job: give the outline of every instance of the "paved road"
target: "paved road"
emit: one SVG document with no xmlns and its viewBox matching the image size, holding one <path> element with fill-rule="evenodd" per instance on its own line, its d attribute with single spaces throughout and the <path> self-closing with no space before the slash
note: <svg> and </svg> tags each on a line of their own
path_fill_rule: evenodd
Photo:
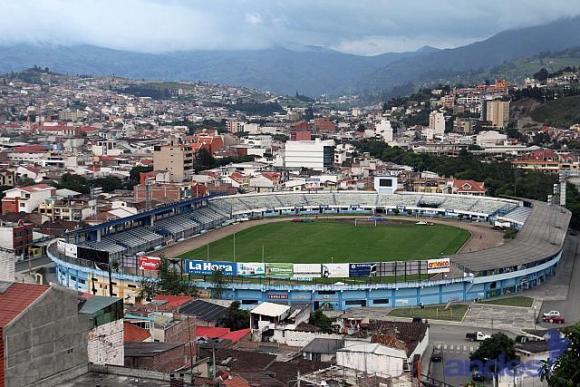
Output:
<svg viewBox="0 0 580 387">
<path fill-rule="evenodd" d="M 439 381 L 455 386 L 463 385 L 470 381 L 471 377 L 468 370 L 468 365 L 469 355 L 479 347 L 479 343 L 467 341 L 465 338 L 466 333 L 476 330 L 470 327 L 430 324 L 430 344 L 425 354 L 429 358 L 434 348 L 439 348 L 442 352 L 442 362 L 432 362 L 430 369 L 430 376 Z M 514 339 L 516 335 L 508 331 L 501 331 Z M 490 329 L 478 329 L 489 335 L 492 333 Z M 463 364 L 463 372 L 457 372 L 459 363 Z M 498 333 L 498 330 L 493 331 Z"/>
<path fill-rule="evenodd" d="M 570 240 L 569 247 L 566 251 L 570 259 L 566 267 L 560 267 L 556 269 L 562 271 L 561 278 L 565 278 L 568 273 L 568 290 L 566 299 L 562 300 L 549 300 L 544 302 L 541 309 L 540 314 L 552 310 L 558 310 L 566 320 L 566 325 L 574 324 L 580 321 L 580 259 L 578 237 L 569 236 Z M 553 327 L 554 325 L 541 323 L 546 327 Z"/>
<path fill-rule="evenodd" d="M 34 270 L 34 269 L 45 266 L 49 265 L 53 262 L 47 257 L 42 257 L 38 258 L 32 259 L 30 261 L 30 268 Z M 21 261 L 16 263 L 15 267 L 15 271 L 17 272 L 21 272 L 28 271 L 29 269 L 29 263 L 26 259 L 26 261 Z"/>
</svg>

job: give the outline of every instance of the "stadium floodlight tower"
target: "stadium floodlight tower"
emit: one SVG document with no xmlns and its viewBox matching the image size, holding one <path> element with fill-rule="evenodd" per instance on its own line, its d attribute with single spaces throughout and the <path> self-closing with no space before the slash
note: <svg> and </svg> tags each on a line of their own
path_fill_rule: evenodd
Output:
<svg viewBox="0 0 580 387">
<path fill-rule="evenodd" d="M 393 176 L 375 176 L 374 181 L 374 187 L 376 191 L 380 194 L 385 194 L 389 195 L 394 194 L 397 188 L 397 177 Z"/>
</svg>

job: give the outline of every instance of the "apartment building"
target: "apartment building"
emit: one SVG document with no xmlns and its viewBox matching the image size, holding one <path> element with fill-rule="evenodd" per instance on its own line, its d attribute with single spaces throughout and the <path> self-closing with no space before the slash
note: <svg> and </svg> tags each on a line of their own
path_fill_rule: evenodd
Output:
<svg viewBox="0 0 580 387">
<path fill-rule="evenodd" d="M 190 179 L 193 174 L 194 153 L 190 145 L 176 144 L 173 140 L 171 144 L 154 147 L 154 155 L 153 159 L 154 165 L 154 170 L 159 171 L 168 171 L 170 182 L 182 182 Z"/>
<path fill-rule="evenodd" d="M 492 100 L 488 100 L 484 102 L 482 112 L 482 116 L 484 120 L 490 122 L 493 127 L 502 128 L 508 125 L 509 121 L 509 114 L 510 102 L 497 99 Z"/>
</svg>

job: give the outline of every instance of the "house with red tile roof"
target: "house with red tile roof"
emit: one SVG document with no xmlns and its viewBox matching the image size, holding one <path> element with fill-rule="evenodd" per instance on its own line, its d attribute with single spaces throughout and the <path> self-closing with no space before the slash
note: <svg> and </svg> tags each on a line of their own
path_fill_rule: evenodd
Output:
<svg viewBox="0 0 580 387">
<path fill-rule="evenodd" d="M 87 321 L 78 312 L 78 301 L 76 293 L 59 287 L 22 283 L 0 282 L 0 387 L 22 385 L 55 385 L 54 380 L 65 380 L 72 379 L 85 373 L 88 367 L 87 344 Z"/>
<path fill-rule="evenodd" d="M 454 194 L 464 195 L 479 196 L 485 196 L 486 190 L 484 182 L 480 182 L 473 180 L 455 179 L 448 182 L 448 189 L 449 193 Z"/>
</svg>

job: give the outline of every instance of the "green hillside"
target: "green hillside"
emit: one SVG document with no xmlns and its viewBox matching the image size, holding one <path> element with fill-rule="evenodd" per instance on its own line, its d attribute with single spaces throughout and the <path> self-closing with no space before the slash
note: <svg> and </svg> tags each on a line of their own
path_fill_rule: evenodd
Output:
<svg viewBox="0 0 580 387">
<path fill-rule="evenodd" d="M 569 127 L 580 122 L 580 96 L 573 96 L 569 97 L 566 97 L 551 101 L 538 107 L 532 111 L 531 116 L 535 121 L 549 124 L 556 127 Z"/>
</svg>

